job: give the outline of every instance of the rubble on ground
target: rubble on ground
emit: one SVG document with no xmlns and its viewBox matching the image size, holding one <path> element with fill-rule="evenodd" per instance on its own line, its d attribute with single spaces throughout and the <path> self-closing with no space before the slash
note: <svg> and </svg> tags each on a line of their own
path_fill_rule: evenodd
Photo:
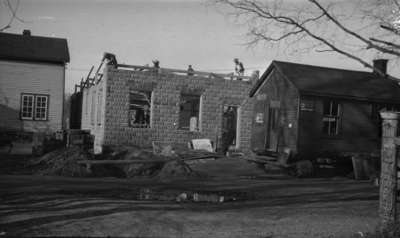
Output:
<svg viewBox="0 0 400 238">
<path fill-rule="evenodd" d="M 177 161 L 172 161 L 165 163 L 161 170 L 157 173 L 157 178 L 161 180 L 165 180 L 177 178 L 187 178 L 200 177 L 202 176 L 198 173 L 192 170 L 190 166 L 183 161 L 175 160 Z"/>
<path fill-rule="evenodd" d="M 57 175 L 79 177 L 84 177 L 89 175 L 89 174 L 85 167 L 77 163 L 77 161 L 85 159 L 89 159 L 90 156 L 78 147 L 69 147 L 67 148 L 61 148 L 50 152 L 40 157 L 36 157 L 31 159 L 28 164 L 30 166 L 33 168 L 33 173 L 40 175 Z"/>
<path fill-rule="evenodd" d="M 141 160 L 146 161 L 146 163 L 134 162 L 136 163 L 115 165 L 117 167 L 123 171 L 125 177 L 129 178 L 141 176 L 155 176 L 162 180 L 169 178 L 184 177 L 196 177 L 199 175 L 193 172 L 188 164 L 180 160 L 183 159 L 192 158 L 198 156 L 205 155 L 205 152 L 199 151 L 195 151 L 182 148 L 174 148 L 170 145 L 163 146 L 153 146 L 153 148 L 145 148 L 134 146 L 125 146 L 111 147 L 107 148 L 108 151 L 96 159 L 106 158 L 110 160 Z M 148 163 L 148 161 L 156 161 L 153 163 Z"/>
<path fill-rule="evenodd" d="M 296 161 L 294 168 L 294 175 L 299 178 L 301 178 L 312 177 L 314 174 L 314 167 L 311 161 L 307 160 L 302 160 L 297 162 Z"/>
<path fill-rule="evenodd" d="M 154 154 L 151 148 L 141 148 L 134 146 L 123 146 L 121 147 L 114 147 L 112 153 L 107 156 L 107 159 L 116 160 L 141 160 L 145 161 L 154 160 L 166 160 L 165 157 Z M 155 162 L 153 163 L 138 163 L 115 165 L 115 166 L 122 170 L 126 178 L 130 178 L 140 176 L 151 176 L 158 172 L 161 168 L 163 166 L 163 162 Z M 105 166 L 110 166 L 109 164 Z"/>
<path fill-rule="evenodd" d="M 87 152 L 83 147 L 77 146 L 73 146 L 54 150 L 42 156 L 31 159 L 28 166 L 33 167 L 33 174 L 44 175 L 57 175 L 79 177 L 87 176 L 110 177 L 118 177 L 129 178 L 143 176 L 151 177 L 155 176 L 162 180 L 169 178 L 175 178 L 198 177 L 199 175 L 191 169 L 189 165 L 183 161 L 186 159 L 195 159 L 201 157 L 208 157 L 214 154 L 201 151 L 196 151 L 185 149 L 179 149 L 173 148 L 168 145 L 157 148 L 145 148 L 134 146 L 116 146 L 106 148 L 103 154 L 94 156 Z M 93 165 L 89 171 L 84 165 L 77 162 L 83 160 L 123 160 L 132 161 L 132 163 L 110 163 Z"/>
</svg>

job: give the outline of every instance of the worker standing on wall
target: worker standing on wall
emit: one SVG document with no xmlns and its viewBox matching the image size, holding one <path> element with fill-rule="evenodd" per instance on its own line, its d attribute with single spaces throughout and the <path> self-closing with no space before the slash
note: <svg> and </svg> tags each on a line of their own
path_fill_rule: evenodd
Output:
<svg viewBox="0 0 400 238">
<path fill-rule="evenodd" d="M 192 65 L 188 65 L 187 74 L 189 76 L 193 76 L 194 74 L 194 68 L 193 70 Z"/>
<path fill-rule="evenodd" d="M 153 67 L 155 70 L 155 72 L 160 73 L 161 71 L 160 67 L 160 63 L 159 60 L 156 59 L 152 61 L 153 63 Z"/>
<path fill-rule="evenodd" d="M 244 72 L 245 70 L 242 62 L 240 62 L 238 58 L 236 58 L 234 59 L 235 67 L 235 71 L 237 75 L 238 75 L 237 80 L 242 80 L 242 78 L 240 77 L 244 76 Z"/>
<path fill-rule="evenodd" d="M 152 61 L 153 63 L 153 67 L 157 69 L 161 68 L 160 67 L 159 63 L 160 64 L 159 60 L 156 59 Z"/>
</svg>

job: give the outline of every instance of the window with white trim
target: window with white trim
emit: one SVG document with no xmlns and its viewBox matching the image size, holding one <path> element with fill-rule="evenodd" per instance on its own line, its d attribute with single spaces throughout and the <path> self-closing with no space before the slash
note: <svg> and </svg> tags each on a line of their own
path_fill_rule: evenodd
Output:
<svg viewBox="0 0 400 238">
<path fill-rule="evenodd" d="M 34 99 L 34 95 L 28 94 L 24 94 L 22 95 L 21 110 L 21 119 L 33 120 Z"/>
<path fill-rule="evenodd" d="M 21 99 L 21 119 L 26 120 L 41 120 L 43 121 L 48 120 L 49 97 L 48 95 L 32 94 L 22 94 Z"/>
<path fill-rule="evenodd" d="M 339 135 L 340 123 L 341 106 L 337 101 L 331 100 L 325 100 L 323 104 L 323 133 L 326 135 L 330 136 L 334 136 Z"/>
<path fill-rule="evenodd" d="M 48 96 L 35 96 L 35 117 L 34 115 L 35 120 L 47 120 L 47 116 L 48 100 Z"/>
</svg>

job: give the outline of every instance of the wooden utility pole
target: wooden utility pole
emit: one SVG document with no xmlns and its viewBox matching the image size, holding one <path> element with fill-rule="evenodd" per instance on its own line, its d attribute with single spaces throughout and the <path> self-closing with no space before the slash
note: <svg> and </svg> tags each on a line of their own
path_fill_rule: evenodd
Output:
<svg viewBox="0 0 400 238">
<path fill-rule="evenodd" d="M 397 220 L 396 208 L 397 194 L 397 151 L 396 147 L 400 144 L 400 141 L 397 135 L 398 120 L 400 119 L 400 113 L 392 112 L 381 112 L 380 114 L 383 120 L 382 123 L 382 137 L 381 160 L 380 190 L 379 210 L 380 224 L 380 228 L 382 231 L 386 230 L 391 226 L 395 224 Z"/>
</svg>

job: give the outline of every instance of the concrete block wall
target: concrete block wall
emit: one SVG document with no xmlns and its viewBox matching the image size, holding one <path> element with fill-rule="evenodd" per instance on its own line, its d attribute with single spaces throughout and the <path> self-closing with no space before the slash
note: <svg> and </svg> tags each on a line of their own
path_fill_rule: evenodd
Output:
<svg viewBox="0 0 400 238">
<path fill-rule="evenodd" d="M 104 135 L 104 127 L 105 119 L 104 115 L 105 107 L 105 98 L 106 84 L 105 80 L 101 80 L 96 84 L 86 88 L 82 89 L 82 112 L 81 129 L 90 130 L 91 134 L 95 136 L 94 147 L 95 153 L 99 153 L 102 151 L 102 147 Z"/>
<path fill-rule="evenodd" d="M 117 69 L 106 67 L 103 79 L 106 85 L 104 121 L 104 136 L 102 140 L 102 145 L 126 145 L 151 146 L 152 141 L 162 144 L 170 144 L 174 146 L 187 146 L 188 141 L 197 138 L 208 138 L 215 142 L 220 139 L 221 133 L 223 109 L 224 105 L 239 106 L 238 114 L 240 126 L 240 139 L 238 143 L 239 149 L 246 151 L 250 149 L 250 137 L 252 121 L 253 100 L 247 97 L 253 82 L 240 81 L 170 74 L 145 71 L 134 71 Z M 152 100 L 150 124 L 151 128 L 133 128 L 128 126 L 129 100 L 129 90 L 143 90 L 152 92 Z M 199 131 L 187 131 L 179 128 L 179 105 L 181 94 L 192 94 L 201 95 L 200 104 Z"/>
</svg>

